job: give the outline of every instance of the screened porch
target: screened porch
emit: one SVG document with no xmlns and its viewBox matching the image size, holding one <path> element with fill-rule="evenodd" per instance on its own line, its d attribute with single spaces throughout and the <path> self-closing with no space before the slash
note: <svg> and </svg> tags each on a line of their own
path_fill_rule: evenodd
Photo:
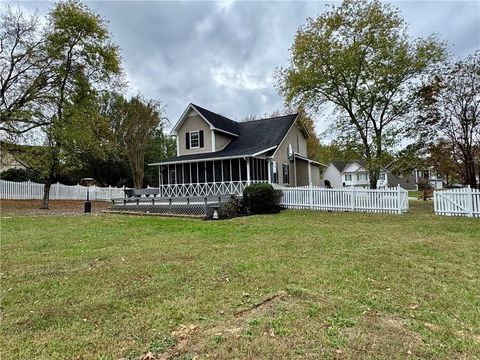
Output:
<svg viewBox="0 0 480 360">
<path fill-rule="evenodd" d="M 173 163 L 164 163 L 159 165 L 159 196 L 166 197 L 202 196 L 223 195 L 241 195 L 245 187 L 252 183 L 259 182 L 271 182 L 272 174 L 270 162 L 267 158 L 247 157 L 249 158 L 239 157 L 237 158 L 196 160 Z"/>
</svg>

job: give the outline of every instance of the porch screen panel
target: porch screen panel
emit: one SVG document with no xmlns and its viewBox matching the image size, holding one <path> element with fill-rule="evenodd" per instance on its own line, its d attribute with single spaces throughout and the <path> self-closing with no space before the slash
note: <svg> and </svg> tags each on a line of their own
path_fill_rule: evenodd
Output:
<svg viewBox="0 0 480 360">
<path fill-rule="evenodd" d="M 196 183 L 198 182 L 198 178 L 197 165 L 199 163 L 192 163 L 190 164 L 191 168 L 191 183 Z"/>
<path fill-rule="evenodd" d="M 246 160 L 242 159 L 239 160 L 240 164 L 240 172 L 242 182 L 247 180 L 247 166 L 246 168 L 247 163 Z"/>
<path fill-rule="evenodd" d="M 190 165 L 191 164 L 187 163 L 183 165 L 183 182 L 187 184 L 189 184 L 191 182 L 190 175 Z"/>
<path fill-rule="evenodd" d="M 231 160 L 232 174 L 232 181 L 239 181 L 240 179 L 240 172 L 239 163 L 239 159 L 233 159 Z"/>
<path fill-rule="evenodd" d="M 249 159 L 250 163 L 250 176 L 251 180 L 256 180 L 255 162 L 255 158 L 251 158 Z"/>
<path fill-rule="evenodd" d="M 168 166 L 164 167 L 163 166 L 161 174 L 162 178 L 162 184 L 168 184 Z"/>
<path fill-rule="evenodd" d="M 223 181 L 231 181 L 230 170 L 230 160 L 223 160 Z"/>
<path fill-rule="evenodd" d="M 221 161 L 214 161 L 214 171 L 215 175 L 214 180 L 216 182 L 222 182 L 222 176 Z"/>
<path fill-rule="evenodd" d="M 212 183 L 214 178 L 213 175 L 214 168 L 213 167 L 213 162 L 211 161 L 210 161 L 206 162 L 206 163 L 207 181 L 205 182 Z"/>
<path fill-rule="evenodd" d="M 269 164 L 269 162 L 264 159 L 263 162 L 264 160 L 264 165 L 263 169 L 264 173 L 264 180 L 268 180 Z"/>
<path fill-rule="evenodd" d="M 198 165 L 198 182 L 200 183 L 204 183 L 206 182 L 205 173 L 205 162 L 199 162 Z"/>
<path fill-rule="evenodd" d="M 176 164 L 176 183 L 179 184 L 183 184 L 183 173 L 182 164 Z"/>
</svg>

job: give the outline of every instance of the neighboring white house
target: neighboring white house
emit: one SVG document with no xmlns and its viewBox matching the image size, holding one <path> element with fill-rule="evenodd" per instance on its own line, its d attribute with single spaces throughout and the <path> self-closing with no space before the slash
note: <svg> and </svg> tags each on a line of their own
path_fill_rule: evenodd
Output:
<svg viewBox="0 0 480 360">
<path fill-rule="evenodd" d="M 443 179 L 437 172 L 430 168 L 426 168 L 428 169 L 418 169 L 414 170 L 415 181 L 417 189 L 418 191 L 418 185 L 421 183 L 430 183 L 433 188 L 436 189 L 442 189 L 443 187 Z"/>
<path fill-rule="evenodd" d="M 363 161 L 359 160 L 353 161 L 333 161 L 329 163 L 323 175 L 324 179 L 329 181 L 332 188 L 353 187 L 357 187 L 368 188 L 370 185 L 368 172 Z M 389 181 L 388 171 L 383 168 L 380 172 L 379 178 L 377 182 L 377 187 L 382 188 L 388 186 L 397 186 L 398 184 L 390 184 Z M 396 181 L 392 177 L 391 181 Z"/>
</svg>

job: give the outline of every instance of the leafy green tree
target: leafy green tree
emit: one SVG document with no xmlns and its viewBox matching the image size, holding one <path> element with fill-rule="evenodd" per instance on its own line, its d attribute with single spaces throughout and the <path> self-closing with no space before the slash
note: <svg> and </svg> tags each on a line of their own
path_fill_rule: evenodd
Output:
<svg viewBox="0 0 480 360">
<path fill-rule="evenodd" d="M 307 24 L 298 30 L 291 52 L 291 62 L 288 68 L 279 70 L 277 74 L 277 86 L 288 102 L 305 106 L 307 110 L 318 111 L 328 104 L 334 104 L 337 115 L 335 121 L 336 128 L 352 143 L 361 144 L 362 154 L 367 163 L 371 188 L 375 188 L 381 167 L 384 161 L 384 152 L 394 143 L 403 129 L 402 122 L 410 109 L 409 97 L 412 85 L 431 65 L 445 58 L 445 46 L 433 37 L 414 40 L 408 35 L 406 24 L 394 7 L 376 0 L 371 2 L 364 0 L 346 0 L 339 6 L 335 6 L 315 19 L 309 18 Z"/>
<path fill-rule="evenodd" d="M 49 110 L 45 111 L 43 117 L 48 121 L 41 127 L 46 139 L 46 145 L 49 151 L 45 161 L 45 169 L 46 180 L 42 208 L 48 208 L 50 186 L 55 179 L 59 165 L 83 151 L 102 151 L 101 144 L 98 138 L 98 129 L 107 128 L 106 121 L 98 112 L 95 100 L 98 92 L 102 87 L 107 87 L 117 83 L 121 74 L 120 58 L 117 47 L 112 43 L 104 20 L 94 13 L 84 5 L 76 1 L 59 2 L 50 13 L 48 19 L 48 34 L 46 42 L 47 55 L 51 60 L 49 70 L 52 81 L 51 97 L 49 101 Z"/>
<path fill-rule="evenodd" d="M 159 161 L 168 159 L 176 156 L 176 142 L 175 138 L 165 133 L 163 129 L 156 129 L 154 132 L 152 137 L 145 148 L 145 176 L 144 181 L 146 185 L 153 186 L 159 186 L 159 180 L 158 167 L 154 166 L 155 167 L 148 166 L 149 163 L 159 162 Z"/>
<path fill-rule="evenodd" d="M 105 99 L 105 107 L 104 111 L 110 122 L 110 128 L 116 143 L 116 148 L 118 152 L 118 156 L 127 160 L 131 171 L 134 187 L 139 189 L 143 186 L 145 171 L 145 155 L 147 150 L 154 151 L 148 146 L 155 142 L 155 137 L 160 135 L 157 131 L 161 132 L 168 122 L 164 114 L 164 108 L 159 101 L 151 100 L 147 100 L 139 95 L 133 97 L 129 100 L 125 99 L 122 95 L 112 93 L 107 95 Z M 156 151 L 168 151 L 162 147 L 166 145 L 163 138 L 157 138 L 157 145 L 160 146 Z"/>
</svg>

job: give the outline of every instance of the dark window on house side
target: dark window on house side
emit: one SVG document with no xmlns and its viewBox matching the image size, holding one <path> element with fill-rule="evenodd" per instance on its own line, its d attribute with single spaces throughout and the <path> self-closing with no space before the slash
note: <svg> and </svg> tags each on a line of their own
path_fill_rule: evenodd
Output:
<svg viewBox="0 0 480 360">
<path fill-rule="evenodd" d="M 283 166 L 283 183 L 285 184 L 289 184 L 289 165 L 284 163 Z"/>
</svg>

